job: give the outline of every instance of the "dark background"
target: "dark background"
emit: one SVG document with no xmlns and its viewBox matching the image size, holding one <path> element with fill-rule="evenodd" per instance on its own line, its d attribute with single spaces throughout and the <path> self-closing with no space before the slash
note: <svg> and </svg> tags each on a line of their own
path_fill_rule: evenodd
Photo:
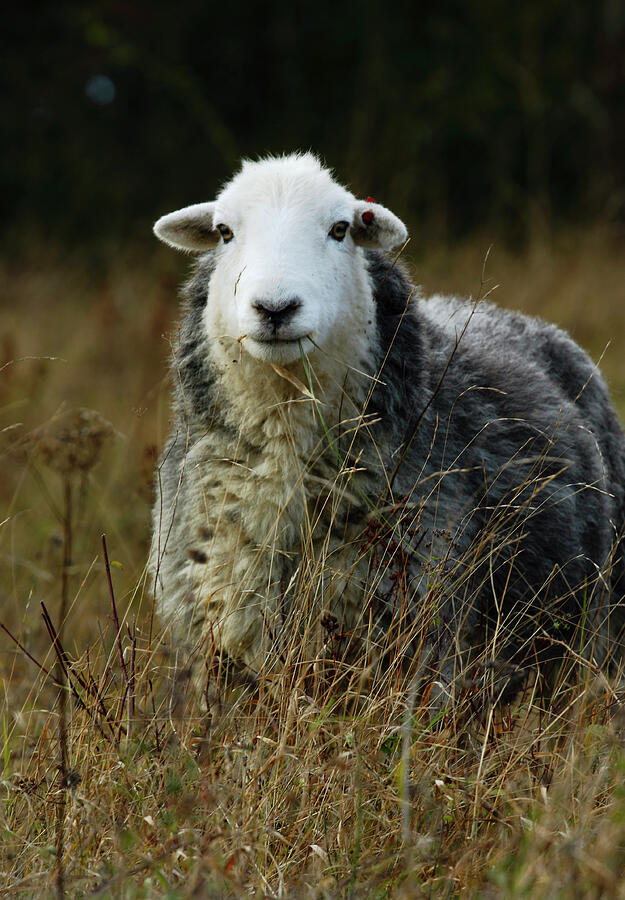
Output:
<svg viewBox="0 0 625 900">
<path fill-rule="evenodd" d="M 328 2 L 300 3 L 271 0 L 258 4 L 101 0 L 83 3 L 12 4 L 3 17 L 0 186 L 4 209 L 2 241 L 6 250 L 37 239 L 77 247 L 148 239 L 153 218 L 171 209 L 212 197 L 243 157 L 302 148 L 316 150 L 356 193 L 370 194 L 398 211 L 421 239 L 453 240 L 485 226 L 517 245 L 542 228 L 594 220 L 622 223 L 625 218 L 625 4 L 619 0 L 526 0 L 518 4 L 481 0 L 435 3 Z"/>
</svg>

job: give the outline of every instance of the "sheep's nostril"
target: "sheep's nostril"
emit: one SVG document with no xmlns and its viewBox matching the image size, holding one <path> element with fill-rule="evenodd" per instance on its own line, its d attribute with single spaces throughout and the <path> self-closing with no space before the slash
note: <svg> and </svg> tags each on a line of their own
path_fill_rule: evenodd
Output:
<svg viewBox="0 0 625 900">
<path fill-rule="evenodd" d="M 286 300 L 275 301 L 263 298 L 252 301 L 252 307 L 257 311 L 261 318 L 276 328 L 285 324 L 292 318 L 295 313 L 302 305 L 302 301 L 298 298 L 294 297 Z"/>
</svg>

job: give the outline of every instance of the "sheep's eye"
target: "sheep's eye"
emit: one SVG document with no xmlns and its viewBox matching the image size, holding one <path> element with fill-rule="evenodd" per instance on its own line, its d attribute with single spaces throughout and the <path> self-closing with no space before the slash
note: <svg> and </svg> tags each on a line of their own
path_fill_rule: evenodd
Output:
<svg viewBox="0 0 625 900">
<path fill-rule="evenodd" d="M 224 224 L 218 224 L 216 227 L 220 233 L 224 243 L 228 243 L 234 237 L 233 232 L 230 227 Z"/>
<path fill-rule="evenodd" d="M 330 237 L 337 241 L 343 241 L 346 235 L 349 228 L 349 222 L 342 220 L 341 221 L 334 223 L 329 233 Z"/>
</svg>

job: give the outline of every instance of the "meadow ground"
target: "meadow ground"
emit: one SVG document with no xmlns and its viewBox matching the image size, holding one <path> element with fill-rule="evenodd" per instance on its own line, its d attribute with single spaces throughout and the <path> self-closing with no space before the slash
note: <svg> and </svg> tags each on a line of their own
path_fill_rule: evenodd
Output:
<svg viewBox="0 0 625 900">
<path fill-rule="evenodd" d="M 208 707 L 188 683 L 189 661 L 179 657 L 154 615 L 143 577 L 149 539 L 153 468 L 168 429 L 167 355 L 177 313 L 176 293 L 186 263 L 164 249 L 88 265 L 45 249 L 1 263 L 0 376 L 0 571 L 1 785 L 0 894 L 9 896 L 194 897 L 625 897 L 625 719 L 620 690 L 587 667 L 575 685 L 561 678 L 548 711 L 541 706 L 536 686 L 529 685 L 514 706 L 494 709 L 475 695 L 433 725 L 400 672 L 392 669 L 372 683 L 356 679 L 336 690 L 315 670 L 294 666 L 269 688 L 262 678 L 254 690 L 228 689 L 214 672 Z M 494 246 L 485 268 L 485 289 L 497 303 L 543 316 L 565 327 L 600 363 L 623 421 L 625 417 L 625 241 L 610 231 L 570 233 L 516 255 Z M 410 266 L 425 292 L 484 293 L 482 272 L 488 241 L 475 239 L 459 247 L 413 251 Z M 106 534 L 110 580 L 104 562 L 101 534 Z"/>
</svg>

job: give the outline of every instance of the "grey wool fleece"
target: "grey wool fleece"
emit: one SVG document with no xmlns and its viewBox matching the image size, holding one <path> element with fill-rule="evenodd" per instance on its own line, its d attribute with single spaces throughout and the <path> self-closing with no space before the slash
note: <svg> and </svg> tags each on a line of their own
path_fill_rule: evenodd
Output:
<svg viewBox="0 0 625 900">
<path fill-rule="evenodd" d="M 257 533 L 247 504 L 268 503 L 256 474 L 263 466 L 263 446 L 244 422 L 232 421 L 228 377 L 215 363 L 201 320 L 213 267 L 210 254 L 200 259 L 185 292 L 185 309 L 173 362 L 175 426 L 158 468 L 151 567 L 160 606 L 182 642 L 208 635 L 216 651 L 255 671 L 276 661 L 277 615 L 282 626 L 301 628 L 294 610 L 307 571 L 304 560 L 323 546 L 326 569 L 312 615 L 330 615 L 347 648 L 366 640 L 383 649 L 383 638 L 400 616 L 407 635 L 402 654 L 419 657 L 424 673 L 445 693 L 480 660 L 505 672 L 524 672 L 537 661 L 560 658 L 566 643 L 600 666 L 619 654 L 617 644 L 623 624 L 623 547 L 620 540 L 625 520 L 625 440 L 598 368 L 564 331 L 537 319 L 449 297 L 420 298 L 401 267 L 380 251 L 363 251 L 375 303 L 370 355 L 341 370 L 344 397 L 309 402 L 313 440 L 298 446 L 297 422 L 289 441 L 299 468 L 292 489 L 276 500 L 271 535 Z M 309 383 L 305 366 L 297 370 L 295 383 L 277 378 L 290 403 Z M 243 494 L 233 485 L 245 466 L 248 472 Z"/>
</svg>

